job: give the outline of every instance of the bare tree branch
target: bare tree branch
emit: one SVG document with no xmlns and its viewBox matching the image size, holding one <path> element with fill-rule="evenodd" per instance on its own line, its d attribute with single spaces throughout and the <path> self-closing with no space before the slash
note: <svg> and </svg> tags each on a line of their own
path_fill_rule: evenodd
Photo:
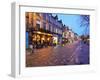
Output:
<svg viewBox="0 0 100 80">
<path fill-rule="evenodd" d="M 84 32 L 86 34 L 88 32 L 90 23 L 90 16 L 88 15 L 80 15 L 80 27 L 85 27 Z"/>
</svg>

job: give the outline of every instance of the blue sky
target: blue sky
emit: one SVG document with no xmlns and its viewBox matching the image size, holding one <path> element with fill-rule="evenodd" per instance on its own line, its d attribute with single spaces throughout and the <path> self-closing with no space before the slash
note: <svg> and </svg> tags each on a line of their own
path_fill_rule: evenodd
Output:
<svg viewBox="0 0 100 80">
<path fill-rule="evenodd" d="M 80 15 L 78 14 L 57 14 L 58 16 L 58 20 L 60 20 L 61 19 L 63 23 L 64 24 L 68 26 L 69 26 L 70 30 L 71 28 L 72 30 L 73 31 L 79 35 L 85 34 L 84 33 L 85 29 L 84 25 L 83 27 L 80 27 Z M 89 35 L 89 30 L 87 31 L 88 33 Z M 54 17 L 56 14 L 53 14 Z"/>
</svg>

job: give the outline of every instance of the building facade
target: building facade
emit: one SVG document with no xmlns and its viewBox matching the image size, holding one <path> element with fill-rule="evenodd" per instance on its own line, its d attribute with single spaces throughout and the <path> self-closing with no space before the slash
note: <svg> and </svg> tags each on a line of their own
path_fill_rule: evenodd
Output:
<svg viewBox="0 0 100 80">
<path fill-rule="evenodd" d="M 33 45 L 33 48 L 39 48 L 44 47 L 51 46 L 55 44 L 56 45 L 60 43 L 61 43 L 62 35 L 62 22 L 58 21 L 59 20 L 54 17 L 54 15 L 53 17 L 51 13 L 42 13 L 30 12 L 26 12 L 26 31 L 29 35 L 28 34 L 29 38 L 26 39 L 29 39 L 29 43 L 27 44 L 31 45 L 29 44 Z"/>
<path fill-rule="evenodd" d="M 63 43 L 64 44 L 68 43 L 72 43 L 76 40 L 78 39 L 78 35 L 75 33 L 67 26 L 62 23 L 62 20 L 59 20 L 57 15 L 54 16 L 50 13 L 44 13 L 30 12 L 26 12 L 25 16 L 26 18 L 26 35 L 27 33 L 26 37 L 28 37 L 25 39 L 28 39 L 26 43 L 27 48 L 30 46 L 28 45 L 33 45 L 33 48 L 39 48 L 46 47 L 50 46 L 59 45 Z"/>
<path fill-rule="evenodd" d="M 65 25 L 63 25 L 63 30 L 62 41 L 64 44 L 69 43 L 73 43 L 75 41 L 79 40 L 79 38 L 78 34 L 73 32 L 71 28 L 70 30 L 69 27 Z"/>
</svg>

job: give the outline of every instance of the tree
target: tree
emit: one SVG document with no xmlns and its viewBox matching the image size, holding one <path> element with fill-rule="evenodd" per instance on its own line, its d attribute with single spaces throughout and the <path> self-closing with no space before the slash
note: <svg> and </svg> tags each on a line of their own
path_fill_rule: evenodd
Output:
<svg viewBox="0 0 100 80">
<path fill-rule="evenodd" d="M 85 31 L 84 31 L 86 35 L 89 31 L 90 21 L 90 16 L 88 15 L 80 15 L 80 26 L 85 28 Z"/>
</svg>

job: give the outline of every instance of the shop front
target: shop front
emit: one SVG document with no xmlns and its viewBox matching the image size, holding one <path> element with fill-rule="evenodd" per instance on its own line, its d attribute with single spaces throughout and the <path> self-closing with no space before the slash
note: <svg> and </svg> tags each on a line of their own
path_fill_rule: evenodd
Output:
<svg viewBox="0 0 100 80">
<path fill-rule="evenodd" d="M 32 35 L 32 40 L 33 48 L 39 49 L 40 48 L 51 46 L 52 46 L 53 39 L 52 38 L 52 34 L 45 33 L 41 32 L 34 32 Z"/>
<path fill-rule="evenodd" d="M 55 47 L 58 43 L 58 35 L 54 34 L 53 35 L 53 44 Z"/>
<path fill-rule="evenodd" d="M 62 45 L 66 45 L 68 42 L 69 44 L 69 42 L 68 38 L 62 38 Z"/>
</svg>

